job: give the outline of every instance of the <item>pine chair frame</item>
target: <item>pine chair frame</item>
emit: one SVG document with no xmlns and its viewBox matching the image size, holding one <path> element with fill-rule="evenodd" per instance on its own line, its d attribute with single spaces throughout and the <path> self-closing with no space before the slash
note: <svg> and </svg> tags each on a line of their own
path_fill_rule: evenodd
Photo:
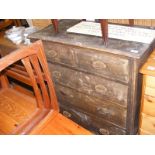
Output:
<svg viewBox="0 0 155 155">
<path fill-rule="evenodd" d="M 15 128 L 10 134 L 92 134 L 91 132 L 83 128 L 74 122 L 59 113 L 59 108 L 55 92 L 54 87 L 49 70 L 48 71 L 48 66 L 44 52 L 43 45 L 41 41 L 37 41 L 28 47 L 23 48 L 13 52 L 6 56 L 0 59 L 0 89 L 4 92 L 9 89 L 9 91 L 15 89 L 14 87 L 10 87 L 9 80 L 8 82 L 8 77 L 11 77 L 19 81 L 32 87 L 34 92 L 33 99 L 36 100 L 37 106 L 35 112 L 33 112 L 32 116 Z M 22 90 L 21 95 L 28 93 L 28 92 L 18 87 L 18 91 Z M 24 99 L 28 98 L 27 95 Z"/>
<path fill-rule="evenodd" d="M 11 53 L 8 55 L 0 59 L 0 84 L 3 89 L 8 88 L 9 86 L 9 82 L 7 78 L 7 76 L 13 77 L 14 78 L 27 84 L 32 86 L 34 91 L 37 102 L 37 106 L 38 110 L 34 115 L 34 117 L 30 120 L 17 128 L 18 129 L 12 133 L 15 134 L 19 134 L 19 133 L 23 134 L 27 134 L 33 127 L 41 119 L 52 109 L 56 112 L 59 112 L 59 109 L 57 100 L 55 92 L 51 78 L 50 73 L 48 70 L 48 66 L 44 52 L 43 45 L 41 41 L 37 41 L 30 46 L 16 51 Z M 23 64 L 23 66 L 13 64 L 20 60 Z M 33 119 L 35 123 L 31 123 L 31 125 L 28 125 Z M 42 114 L 41 111 L 45 111 Z M 37 118 L 36 120 L 33 118 Z"/>
</svg>

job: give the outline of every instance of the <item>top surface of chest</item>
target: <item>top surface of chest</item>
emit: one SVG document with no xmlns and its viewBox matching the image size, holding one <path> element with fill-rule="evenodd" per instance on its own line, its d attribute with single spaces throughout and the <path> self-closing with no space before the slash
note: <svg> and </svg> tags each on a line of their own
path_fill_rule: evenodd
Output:
<svg viewBox="0 0 155 155">
<path fill-rule="evenodd" d="M 150 44 L 139 43 L 137 42 L 125 41 L 117 39 L 111 39 L 109 38 L 108 44 L 106 47 L 103 43 L 103 41 L 101 37 L 91 36 L 78 34 L 68 33 L 66 30 L 70 27 L 78 23 L 80 21 L 78 20 L 60 20 L 59 23 L 59 33 L 56 34 L 53 29 L 52 25 L 49 26 L 37 32 L 30 35 L 29 38 L 34 39 L 39 39 L 49 41 L 58 42 L 64 44 L 81 47 L 94 49 L 102 52 L 102 51 L 119 55 L 124 56 L 135 58 L 141 58 L 145 53 L 145 52 L 149 51 L 151 47 L 154 43 L 154 41 Z"/>
</svg>

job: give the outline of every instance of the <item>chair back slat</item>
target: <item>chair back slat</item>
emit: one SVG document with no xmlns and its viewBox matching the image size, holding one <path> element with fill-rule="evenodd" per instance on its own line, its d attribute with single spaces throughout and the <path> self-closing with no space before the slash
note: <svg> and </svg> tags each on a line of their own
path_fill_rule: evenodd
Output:
<svg viewBox="0 0 155 155">
<path fill-rule="evenodd" d="M 35 43 L 39 45 L 37 46 L 39 50 L 38 53 L 38 58 L 43 70 L 45 79 L 46 79 L 48 88 L 49 90 L 49 96 L 50 94 L 52 108 L 59 111 L 58 102 L 57 104 L 57 99 L 54 87 L 53 81 L 51 80 L 51 76 L 49 75 L 53 74 L 49 72 L 48 66 L 44 50 L 43 45 L 41 41 L 39 41 Z"/>
<path fill-rule="evenodd" d="M 25 67 L 27 71 L 27 73 L 28 73 L 32 83 L 32 87 L 33 87 L 36 98 L 38 105 L 39 108 L 43 108 L 43 101 L 41 93 L 36 80 L 32 67 L 30 61 L 28 57 L 23 59 L 22 58 L 22 62 Z"/>
<path fill-rule="evenodd" d="M 30 49 L 29 48 L 28 46 L 27 48 L 23 48 L 15 51 L 9 54 L 4 57 L 3 56 L 0 60 L 0 72 L 9 66 L 22 59 L 31 55 L 36 54 L 36 51 L 34 51 Z"/>
<path fill-rule="evenodd" d="M 38 83 L 41 89 L 40 88 L 42 95 L 43 100 L 45 103 L 45 107 L 47 108 L 51 108 L 50 98 L 49 97 L 48 92 L 46 87 L 44 78 L 43 77 L 43 73 L 41 69 L 41 67 L 38 61 L 38 59 L 36 55 L 34 55 L 30 57 L 30 60 L 33 67 L 36 72 L 36 75 L 38 79 Z"/>
</svg>

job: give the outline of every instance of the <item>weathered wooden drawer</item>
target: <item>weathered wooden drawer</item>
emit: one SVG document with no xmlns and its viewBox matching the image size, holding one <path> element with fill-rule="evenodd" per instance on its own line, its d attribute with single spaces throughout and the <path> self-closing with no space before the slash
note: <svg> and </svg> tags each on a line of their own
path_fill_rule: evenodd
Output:
<svg viewBox="0 0 155 155">
<path fill-rule="evenodd" d="M 75 90 L 65 87 L 62 86 L 58 84 L 56 86 L 56 92 L 58 99 L 60 103 L 65 105 L 77 107 L 78 108 L 102 118 L 102 117 L 107 120 L 123 128 L 126 128 L 126 109 L 121 106 L 114 103 L 112 103 L 109 101 L 104 100 L 100 100 L 96 98 L 80 93 Z"/>
<path fill-rule="evenodd" d="M 98 51 L 85 49 L 84 49 L 77 48 L 73 50 L 76 52 L 78 63 L 78 67 L 84 69 L 82 70 L 88 71 L 92 73 L 95 73 L 101 76 L 105 75 L 104 76 L 112 78 L 128 83 L 129 79 L 129 60 L 112 55 L 104 53 L 102 55 L 101 51 L 100 54 Z"/>
<path fill-rule="evenodd" d="M 64 67 L 63 67 L 59 65 L 49 64 L 49 67 L 52 73 L 53 80 L 57 83 L 74 89 L 79 91 L 80 92 L 96 97 L 101 99 L 105 99 L 110 100 L 119 104 L 125 107 L 127 107 L 128 88 L 128 86 L 114 81 L 109 80 L 96 76 L 89 74 L 88 74 L 74 70 Z"/>
<path fill-rule="evenodd" d="M 56 62 L 62 64 L 64 64 L 68 66 L 75 66 L 76 62 L 75 59 L 75 54 L 73 50 L 68 46 L 61 44 L 49 42 L 42 42 L 44 43 L 44 47 L 46 52 L 45 53 L 48 61 L 52 62 Z"/>
<path fill-rule="evenodd" d="M 60 105 L 62 114 L 69 118 L 78 123 L 86 128 L 87 128 L 97 134 L 110 135 L 116 135 L 114 134 L 122 135 L 126 134 L 126 131 L 114 125 L 113 124 L 106 121 L 105 120 L 94 115 L 89 114 L 82 111 L 78 110 L 73 107 L 66 106 Z"/>
<path fill-rule="evenodd" d="M 70 46 L 56 43 L 50 42 L 44 42 L 44 46 L 45 48 L 46 54 L 48 61 L 52 62 L 56 62 L 67 66 L 74 67 L 80 70 L 95 74 L 103 77 L 107 77 L 113 79 L 114 79 L 127 83 L 129 82 L 129 72 L 130 74 L 129 67 L 129 60 L 128 60 L 124 58 L 120 58 L 120 57 L 109 54 L 98 52 L 98 51 L 75 47 Z"/>
</svg>

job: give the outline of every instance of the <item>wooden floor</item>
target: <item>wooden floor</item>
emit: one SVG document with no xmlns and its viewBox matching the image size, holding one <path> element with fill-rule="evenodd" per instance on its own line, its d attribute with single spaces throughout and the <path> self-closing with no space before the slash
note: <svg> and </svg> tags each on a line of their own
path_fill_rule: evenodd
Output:
<svg viewBox="0 0 155 155">
<path fill-rule="evenodd" d="M 32 116 L 36 110 L 36 103 L 35 99 L 30 96 L 19 92 L 19 89 L 18 91 L 14 89 L 8 88 L 10 89 L 6 89 L 0 90 L 0 134 L 4 135 L 5 134 L 10 134 L 21 124 L 27 120 Z M 90 132 L 72 121 L 65 117 L 61 114 L 55 111 L 51 111 L 31 132 L 30 134 L 53 135 L 70 135 L 74 134 L 83 135 L 87 135 L 91 134 Z M 15 101 L 19 100 L 18 101 L 18 102 Z"/>
<path fill-rule="evenodd" d="M 61 114 L 57 112 L 52 112 L 50 113 L 49 113 L 47 117 L 35 128 L 34 129 L 30 134 L 35 134 L 39 135 L 37 134 L 44 135 L 76 135 L 74 134 L 79 135 L 89 135 L 93 134 L 89 131 L 80 126 L 69 119 L 65 117 Z"/>
<path fill-rule="evenodd" d="M 29 96 L 26 96 L 25 98 L 25 94 L 19 92 L 13 89 L 10 88 L 6 89 L 0 90 L 0 134 L 9 134 L 18 126 L 26 120 L 29 119 L 33 112 L 35 111 L 36 107 L 36 103 L 35 99 Z M 19 102 L 16 102 L 17 101 Z"/>
</svg>

